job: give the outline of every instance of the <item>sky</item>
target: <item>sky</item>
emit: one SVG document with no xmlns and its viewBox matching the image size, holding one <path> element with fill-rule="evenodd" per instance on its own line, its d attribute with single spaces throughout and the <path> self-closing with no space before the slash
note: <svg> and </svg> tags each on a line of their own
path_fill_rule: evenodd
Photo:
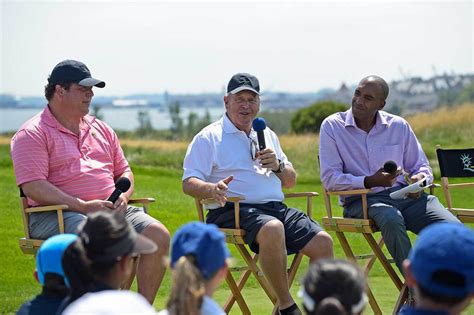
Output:
<svg viewBox="0 0 474 315">
<path fill-rule="evenodd" d="M 22 1 L 0 0 L 0 93 L 8 93 L 18 97 L 27 96 L 41 96 L 47 77 L 58 62 L 65 59 L 75 59 L 85 62 L 94 77 L 106 81 L 106 89 L 96 89 L 96 95 L 124 95 L 138 93 L 191 93 L 222 92 L 231 76 L 238 72 L 250 72 L 259 78 L 262 91 L 315 92 L 322 88 L 338 88 L 342 83 L 355 84 L 366 75 L 377 74 L 389 81 L 402 79 L 408 76 L 420 76 L 425 78 L 442 73 L 473 73 L 473 3 L 469 1 L 302 1 L 282 2 L 262 1 L 167 1 Z"/>
</svg>

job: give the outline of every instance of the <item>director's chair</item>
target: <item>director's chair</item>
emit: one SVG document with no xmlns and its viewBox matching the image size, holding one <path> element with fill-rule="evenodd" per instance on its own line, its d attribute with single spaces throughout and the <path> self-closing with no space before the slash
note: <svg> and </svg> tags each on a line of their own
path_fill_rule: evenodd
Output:
<svg viewBox="0 0 474 315">
<path fill-rule="evenodd" d="M 63 211 L 68 209 L 67 205 L 63 204 L 44 206 L 40 206 L 30 207 L 28 204 L 28 199 L 20 187 L 20 203 L 24 232 L 25 236 L 19 239 L 19 247 L 24 254 L 36 255 L 41 245 L 46 240 L 42 239 L 35 239 L 31 237 L 29 226 L 29 217 L 31 213 L 47 212 L 51 212 L 55 211 L 57 213 L 57 217 L 59 228 L 59 232 L 60 234 L 64 233 L 64 226 Z M 145 211 L 146 212 L 150 203 L 154 202 L 155 198 L 135 198 L 129 200 L 129 204 L 141 204 Z M 136 258 L 134 262 L 134 267 L 131 275 L 121 287 L 123 289 L 130 289 L 136 274 L 136 268 L 138 261 Z"/>
<path fill-rule="evenodd" d="M 224 311 L 228 314 L 236 301 L 242 313 L 246 315 L 251 313 L 242 295 L 242 291 L 251 274 L 254 276 L 268 297 L 274 305 L 273 313 L 276 314 L 277 310 L 276 303 L 276 297 L 270 285 L 257 264 L 258 260 L 258 254 L 250 253 L 249 249 L 244 240 L 246 231 L 240 228 L 240 204 L 244 199 L 244 197 L 227 197 L 228 202 L 234 203 L 234 209 L 235 229 L 220 229 L 225 235 L 226 239 L 226 243 L 235 245 L 246 265 L 241 267 L 234 267 L 230 268 L 226 276 L 226 281 L 231 291 L 231 293 L 224 306 Z M 306 211 L 308 216 L 312 217 L 312 198 L 318 195 L 316 192 L 304 192 L 300 193 L 289 193 L 285 194 L 285 199 L 292 198 L 306 198 Z M 288 281 L 290 288 L 295 278 L 296 273 L 303 257 L 303 253 L 296 253 L 287 271 L 288 277 Z M 196 198 L 195 201 L 199 220 L 205 223 L 204 211 L 207 210 L 206 206 L 211 204 L 215 205 L 216 201 L 212 199 L 200 199 Z M 239 279 L 236 281 L 231 273 L 241 272 Z"/>
<path fill-rule="evenodd" d="M 446 201 L 449 212 L 450 210 L 462 223 L 474 223 L 474 208 L 458 208 L 453 206 L 453 199 L 451 193 L 451 189 L 468 188 L 474 188 L 474 182 L 453 183 L 449 183 L 449 178 L 474 178 L 474 148 L 462 149 L 442 149 L 440 145 L 436 145 L 436 149 L 441 175 L 441 185 Z"/>
<path fill-rule="evenodd" d="M 367 277 L 375 262 L 378 259 L 384 269 L 400 293 L 398 300 L 394 308 L 393 314 L 397 314 L 402 305 L 408 300 L 408 289 L 390 263 L 394 261 L 388 259 L 382 250 L 384 243 L 382 236 L 377 240 L 374 238 L 374 234 L 380 231 L 373 220 L 368 218 L 367 194 L 370 190 L 366 189 L 339 191 L 329 191 L 323 186 L 323 194 L 328 217 L 323 217 L 323 225 L 326 230 L 335 232 L 343 250 L 347 258 L 356 262 L 359 260 L 367 260 L 364 267 L 364 271 Z M 358 194 L 362 200 L 363 219 L 346 218 L 339 216 L 333 216 L 330 196 L 353 196 Z M 362 234 L 372 251 L 370 254 L 355 254 L 346 236 L 346 233 L 355 233 Z M 383 314 L 369 285 L 367 287 L 367 295 L 369 300 L 369 304 L 375 314 Z"/>
</svg>

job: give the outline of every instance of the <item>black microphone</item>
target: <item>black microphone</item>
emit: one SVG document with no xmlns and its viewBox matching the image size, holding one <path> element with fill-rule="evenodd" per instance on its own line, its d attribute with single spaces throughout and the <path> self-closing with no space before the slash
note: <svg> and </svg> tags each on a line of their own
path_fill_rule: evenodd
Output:
<svg viewBox="0 0 474 315">
<path fill-rule="evenodd" d="M 252 125 L 253 125 L 253 129 L 257 132 L 258 143 L 259 147 L 259 151 L 260 151 L 266 148 L 264 133 L 264 129 L 266 128 L 266 123 L 264 119 L 259 117 L 254 119 Z"/>
<path fill-rule="evenodd" d="M 394 174 L 397 170 L 398 167 L 395 161 L 390 160 L 386 162 L 385 163 L 383 167 L 384 171 L 390 174 Z"/>
<path fill-rule="evenodd" d="M 129 179 L 125 177 L 121 177 L 115 184 L 115 189 L 108 199 L 106 200 L 113 203 L 117 200 L 121 193 L 127 192 L 131 185 L 131 183 Z"/>
</svg>

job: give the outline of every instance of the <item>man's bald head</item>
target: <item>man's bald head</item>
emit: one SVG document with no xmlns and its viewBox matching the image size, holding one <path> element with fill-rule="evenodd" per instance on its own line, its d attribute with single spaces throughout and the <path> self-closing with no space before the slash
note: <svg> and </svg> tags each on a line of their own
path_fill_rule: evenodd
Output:
<svg viewBox="0 0 474 315">
<path fill-rule="evenodd" d="M 382 78 L 378 76 L 374 75 L 370 75 L 362 79 L 359 84 L 368 83 L 373 83 L 377 84 L 380 88 L 382 93 L 382 96 L 383 100 L 386 100 L 388 96 L 389 92 L 389 87 L 385 80 Z"/>
</svg>

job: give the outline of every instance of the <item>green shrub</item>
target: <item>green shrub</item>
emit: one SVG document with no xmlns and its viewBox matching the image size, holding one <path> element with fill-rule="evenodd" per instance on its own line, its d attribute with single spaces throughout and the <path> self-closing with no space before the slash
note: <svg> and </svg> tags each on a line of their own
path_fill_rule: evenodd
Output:
<svg viewBox="0 0 474 315">
<path fill-rule="evenodd" d="M 327 117 L 334 113 L 347 110 L 348 108 L 345 104 L 333 101 L 320 101 L 322 102 L 317 102 L 308 107 L 298 110 L 293 116 L 291 123 L 291 128 L 293 132 L 298 133 L 315 133 L 319 132 L 320 127 L 323 120 Z"/>
</svg>

